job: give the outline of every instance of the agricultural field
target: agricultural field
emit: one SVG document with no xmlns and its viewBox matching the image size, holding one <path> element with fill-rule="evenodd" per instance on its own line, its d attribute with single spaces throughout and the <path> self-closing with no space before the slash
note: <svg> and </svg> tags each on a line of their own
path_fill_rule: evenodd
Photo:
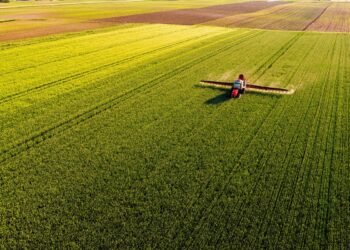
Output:
<svg viewBox="0 0 350 250">
<path fill-rule="evenodd" d="M 346 20 L 350 7 L 347 3 L 257 2 L 238 3 L 227 1 L 220 2 L 192 0 L 184 10 L 179 7 L 183 2 L 152 1 L 124 3 L 124 8 L 120 15 L 90 16 L 98 26 L 91 26 L 71 32 L 36 33 L 35 37 L 6 36 L 5 31 L 0 47 L 0 246 L 4 249 L 88 248 L 135 249 L 344 249 L 350 248 L 350 83 L 350 37 Z M 225 90 L 199 84 L 200 80 L 232 81 L 243 72 L 252 83 L 293 90 L 293 94 L 287 95 L 265 92 L 248 92 L 239 99 L 229 99 Z M 149 11 L 137 4 L 163 6 L 163 10 Z M 298 20 L 292 28 L 288 26 L 288 18 Z M 176 23 L 177 15 L 190 17 Z M 29 14 L 31 7 L 20 7 Z M 17 34 L 28 31 L 18 27 Z M 10 3 L 7 8 L 24 4 Z"/>
</svg>

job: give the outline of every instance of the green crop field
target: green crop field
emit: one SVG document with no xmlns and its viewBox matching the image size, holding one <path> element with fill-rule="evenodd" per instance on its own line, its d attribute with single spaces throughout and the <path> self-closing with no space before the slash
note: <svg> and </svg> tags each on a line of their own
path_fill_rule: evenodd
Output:
<svg viewBox="0 0 350 250">
<path fill-rule="evenodd" d="M 259 29 L 261 13 L 249 15 L 249 26 L 258 23 L 256 28 L 217 27 L 229 20 L 225 18 L 199 25 L 147 24 L 122 24 L 84 31 L 0 42 L 0 249 L 7 249 L 111 249 L 348 249 L 350 245 L 350 48 L 350 37 L 348 33 L 271 30 Z M 295 90 L 290 96 L 264 92 L 248 92 L 239 99 L 229 99 L 225 90 L 198 84 L 201 79 L 231 81 L 243 72 L 252 83 Z M 297 18 L 299 9 L 292 13 L 273 7 L 280 14 Z M 190 1 L 196 7 L 210 5 L 208 1 Z M 132 14 L 136 3 L 130 3 L 125 8 Z M 328 15 L 314 26 L 331 22 Z M 269 26 L 276 22 L 276 15 L 265 21 Z M 309 5 L 313 4 L 293 4 L 285 9 Z M 171 3 L 156 0 L 156 5 Z"/>
</svg>

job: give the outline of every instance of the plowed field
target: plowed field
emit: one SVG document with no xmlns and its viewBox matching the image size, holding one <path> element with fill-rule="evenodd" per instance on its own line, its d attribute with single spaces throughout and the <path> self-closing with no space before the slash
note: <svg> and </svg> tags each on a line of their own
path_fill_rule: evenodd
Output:
<svg viewBox="0 0 350 250">
<path fill-rule="evenodd" d="M 285 2 L 281 2 L 277 1 L 273 2 L 251 1 L 253 2 L 249 2 L 221 5 L 208 7 L 204 8 L 200 8 L 184 10 L 180 10 L 142 14 L 121 17 L 104 19 L 98 20 L 104 22 L 129 23 L 154 23 L 175 24 L 192 25 L 210 21 L 228 16 L 244 13 L 249 13 L 272 7 L 273 6 L 285 4 Z"/>
</svg>

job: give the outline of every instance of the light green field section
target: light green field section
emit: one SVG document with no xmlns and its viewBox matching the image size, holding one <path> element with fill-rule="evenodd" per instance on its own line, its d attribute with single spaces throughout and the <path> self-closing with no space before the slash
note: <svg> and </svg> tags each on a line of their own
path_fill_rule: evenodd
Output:
<svg viewBox="0 0 350 250">
<path fill-rule="evenodd" d="M 277 248 L 281 249 L 302 248 L 346 248 L 350 242 L 349 125 L 350 72 L 349 67 L 349 35 L 268 31 L 165 25 L 127 25 L 116 28 L 9 43 L 0 44 L 1 69 L 0 74 L 0 245 L 5 248 L 138 248 L 173 249 L 225 248 L 240 249 Z M 278 95 L 258 93 L 248 93 L 238 100 L 228 99 L 222 90 L 197 86 L 200 79 L 232 80 L 242 71 L 251 81 L 264 85 L 295 89 L 294 95 Z"/>
<path fill-rule="evenodd" d="M 238 2 L 238 0 L 221 0 L 215 1 L 211 0 L 171 1 L 129 1 L 83 1 L 45 2 L 13 3 L 0 5 L 0 34 L 12 31 L 29 30 L 34 30 L 40 28 L 66 24 L 83 22 L 88 20 L 111 17 L 154 12 L 180 9 L 197 8 L 221 4 Z"/>
</svg>

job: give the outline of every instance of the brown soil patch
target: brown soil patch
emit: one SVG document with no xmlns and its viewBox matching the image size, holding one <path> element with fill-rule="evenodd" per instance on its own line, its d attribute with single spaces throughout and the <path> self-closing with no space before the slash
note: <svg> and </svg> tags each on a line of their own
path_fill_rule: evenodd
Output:
<svg viewBox="0 0 350 250">
<path fill-rule="evenodd" d="M 350 32 L 350 4 L 348 3 L 333 3 L 330 7 L 326 9 L 324 13 L 316 20 L 307 27 L 307 30 L 327 32 Z"/>
<path fill-rule="evenodd" d="M 4 33 L 0 33 L 0 41 L 16 40 L 21 39 L 37 37 L 49 35 L 80 31 L 111 26 L 123 23 L 152 23 L 175 24 L 189 25 L 201 23 L 227 16 L 242 13 L 249 13 L 287 3 L 285 2 L 263 2 L 257 1 L 255 2 L 250 2 L 230 4 L 220 5 L 194 9 L 178 10 L 134 15 L 121 17 L 107 18 L 94 20 L 80 23 L 62 24 L 49 25 L 49 26 L 34 28 L 27 30 L 12 31 Z M 7 18 L 27 20 L 37 20 L 47 17 L 45 14 L 37 13 L 32 14 L 26 14 L 7 16 Z"/>
<path fill-rule="evenodd" d="M 281 30 L 288 30 L 301 31 L 307 29 L 313 22 L 317 21 L 320 16 L 324 13 L 329 5 L 323 3 L 319 4 L 313 3 L 292 3 L 289 4 L 278 6 L 261 11 L 253 13 L 235 15 L 221 19 L 215 20 L 211 22 L 206 23 L 206 25 L 233 27 L 256 28 L 262 29 Z"/>
<path fill-rule="evenodd" d="M 27 30 L 17 31 L 13 31 L 4 33 L 0 33 L 0 41 L 16 40 L 21 39 L 37 37 L 56 34 L 60 34 L 64 33 L 82 31 L 109 26 L 111 26 L 104 23 L 88 22 L 84 23 L 65 24 L 52 26 L 43 27 Z"/>
<path fill-rule="evenodd" d="M 25 20 L 36 20 L 45 19 L 49 17 L 50 16 L 46 13 L 29 13 L 27 14 L 16 14 L 3 16 L 2 18 L 7 19 Z"/>
<path fill-rule="evenodd" d="M 277 5 L 286 4 L 286 2 L 280 2 L 278 1 L 272 2 L 252 1 L 254 2 L 249 2 L 230 4 L 220 5 L 194 9 L 178 10 L 160 12 L 143 14 L 139 14 L 127 16 L 110 18 L 100 19 L 95 21 L 102 22 L 125 23 L 154 23 L 169 24 L 192 25 L 202 23 L 221 18 L 237 14 L 255 12 L 264 9 L 272 7 Z"/>
</svg>

